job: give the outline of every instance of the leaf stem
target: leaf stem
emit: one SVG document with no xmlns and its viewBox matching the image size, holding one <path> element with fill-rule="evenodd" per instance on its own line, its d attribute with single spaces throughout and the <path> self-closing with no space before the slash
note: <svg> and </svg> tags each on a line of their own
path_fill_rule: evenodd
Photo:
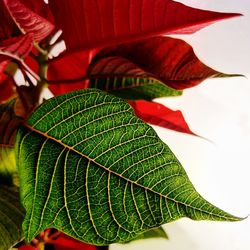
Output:
<svg viewBox="0 0 250 250">
<path fill-rule="evenodd" d="M 35 42 L 34 45 L 34 47 L 38 50 L 40 54 L 44 55 L 48 55 L 48 52 L 39 46 L 39 44 Z"/>
</svg>

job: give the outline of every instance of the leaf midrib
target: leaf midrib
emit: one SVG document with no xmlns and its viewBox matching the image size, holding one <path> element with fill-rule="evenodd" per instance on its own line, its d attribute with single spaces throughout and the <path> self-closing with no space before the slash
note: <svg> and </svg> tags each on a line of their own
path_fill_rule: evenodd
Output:
<svg viewBox="0 0 250 250">
<path fill-rule="evenodd" d="M 173 198 L 168 197 L 156 191 L 144 186 L 125 177 L 107 168 L 88 156 L 78 151 L 72 147 L 53 137 L 38 130 L 31 126 L 26 123 L 23 123 L 24 126 L 32 131 L 37 133 L 48 139 L 49 139 L 74 152 L 82 157 L 84 157 L 89 160 L 88 161 L 92 162 L 106 171 L 115 175 L 119 177 L 132 184 L 134 184 L 141 188 L 145 189 L 158 195 L 164 198 L 176 203 L 193 209 L 210 215 L 216 217 L 227 220 L 233 220 L 237 221 L 243 219 L 241 218 L 236 217 L 234 218 L 216 214 L 202 209 L 200 209 L 176 200 Z"/>
</svg>

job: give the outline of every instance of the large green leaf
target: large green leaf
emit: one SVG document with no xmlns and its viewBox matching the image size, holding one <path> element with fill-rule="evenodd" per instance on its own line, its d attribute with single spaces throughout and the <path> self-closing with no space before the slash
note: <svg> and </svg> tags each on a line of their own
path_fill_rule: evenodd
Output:
<svg viewBox="0 0 250 250">
<path fill-rule="evenodd" d="M 22 228 L 22 224 L 24 216 L 24 210 L 21 206 L 19 200 L 19 193 L 17 187 L 9 187 L 1 185 L 0 188 L 0 250 L 7 250 L 18 242 L 23 238 Z"/>
<path fill-rule="evenodd" d="M 171 96 L 177 96 L 182 94 L 182 91 L 179 91 L 167 86 L 152 74 L 141 69 L 137 65 L 126 59 L 121 57 L 110 57 L 106 58 L 103 58 L 89 66 L 88 75 L 90 78 L 90 87 L 98 88 L 125 99 L 142 99 L 151 100 L 155 98 Z"/>
<path fill-rule="evenodd" d="M 135 116 L 131 107 L 121 99 L 94 89 L 87 89 L 70 93 L 50 99 L 40 106 L 29 118 L 26 125 L 21 126 L 18 131 L 16 147 L 17 163 L 20 175 L 21 199 L 26 210 L 26 214 L 23 226 L 26 239 L 29 241 L 45 228 L 54 227 L 77 239 L 97 245 L 104 245 L 116 242 L 126 242 L 147 230 L 151 229 L 185 216 L 195 220 L 207 220 L 236 221 L 240 219 L 215 207 L 202 198 L 194 188 L 181 165 L 169 148 L 159 138 L 153 129 Z"/>
<path fill-rule="evenodd" d="M 12 175 L 16 172 L 16 167 L 15 156 L 14 145 L 15 141 L 16 131 L 21 122 L 21 119 L 15 115 L 14 110 L 14 101 L 13 101 L 0 105 L 0 184 L 2 183 L 11 184 L 13 181 Z"/>
</svg>

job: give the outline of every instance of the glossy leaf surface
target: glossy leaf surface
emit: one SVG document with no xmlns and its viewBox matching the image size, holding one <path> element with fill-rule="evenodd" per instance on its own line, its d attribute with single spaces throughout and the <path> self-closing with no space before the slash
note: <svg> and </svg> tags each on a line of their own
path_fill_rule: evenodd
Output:
<svg viewBox="0 0 250 250">
<path fill-rule="evenodd" d="M 0 250 L 5 250 L 9 249 L 23 238 L 22 228 L 22 224 L 24 216 L 24 211 L 20 204 L 19 197 L 19 190 L 15 187 L 9 187 L 1 185 L 0 188 Z"/>
<path fill-rule="evenodd" d="M 167 145 L 162 142 L 152 128 L 143 122 L 135 116 L 131 107 L 121 99 L 94 89 L 88 89 L 70 93 L 50 99 L 40 106 L 29 118 L 26 125 L 20 127 L 17 136 L 16 150 L 17 156 L 17 163 L 20 175 L 21 199 L 26 211 L 24 223 L 25 238 L 29 241 L 45 228 L 53 227 L 77 239 L 96 245 L 105 245 L 117 242 L 129 241 L 145 231 L 185 216 L 198 220 L 202 219 L 235 221 L 240 220 L 215 207 L 203 199 L 196 191 L 187 176 L 183 168 Z"/>
<path fill-rule="evenodd" d="M 192 87 L 200 83 L 204 80 L 211 77 L 224 77 L 235 76 L 221 73 L 207 66 L 200 61 L 195 54 L 191 46 L 182 40 L 169 37 L 153 37 L 148 39 L 141 41 L 124 44 L 103 49 L 93 60 L 94 62 L 98 61 L 102 58 L 116 56 L 125 58 L 129 60 L 145 71 L 152 74 L 155 78 L 171 87 L 179 90 Z"/>
<path fill-rule="evenodd" d="M 138 101 L 129 101 L 129 103 L 133 108 L 135 113 L 139 118 L 148 123 L 169 129 L 184 133 L 195 135 L 190 129 L 183 116 L 181 112 L 182 111 L 174 111 L 159 103 L 151 102 L 140 100 Z"/>
<path fill-rule="evenodd" d="M 182 92 L 171 88 L 167 86 L 159 80 L 158 80 L 151 74 L 146 72 L 133 63 L 126 59 L 121 57 L 107 57 L 109 58 L 104 58 L 91 65 L 89 70 L 88 75 L 90 79 L 90 87 L 97 88 L 126 99 L 142 99 L 151 100 L 159 97 L 176 96 L 181 95 Z"/>
<path fill-rule="evenodd" d="M 163 34 L 186 33 L 192 33 L 218 20 L 236 16 L 239 14 L 224 13 L 220 13 L 192 8 L 184 5 L 180 3 L 169 0 L 135 0 L 131 1 L 127 0 L 76 0 L 72 1 L 64 0 L 50 0 L 49 3 L 56 20 L 57 26 L 62 28 L 67 48 L 71 50 L 87 49 L 106 46 L 119 43 L 146 38 L 152 36 Z"/>
<path fill-rule="evenodd" d="M 15 152 L 14 149 L 15 138 L 17 129 L 21 122 L 21 118 L 20 120 L 14 113 L 13 106 L 14 108 L 14 103 L 12 100 L 12 102 L 0 105 L 0 184 L 4 182 L 10 184 L 12 183 L 12 174 L 16 172 Z"/>
<path fill-rule="evenodd" d="M 23 33 L 29 33 L 33 35 L 33 39 L 38 42 L 40 41 L 49 35 L 54 28 L 53 24 L 30 9 L 26 7 L 23 3 L 18 0 L 3 0 L 4 3 L 9 12 L 16 24 L 22 32 Z M 44 7 L 45 9 L 46 7 L 45 2 L 44 4 L 43 2 Z M 42 1 L 39 0 L 40 4 Z"/>
</svg>

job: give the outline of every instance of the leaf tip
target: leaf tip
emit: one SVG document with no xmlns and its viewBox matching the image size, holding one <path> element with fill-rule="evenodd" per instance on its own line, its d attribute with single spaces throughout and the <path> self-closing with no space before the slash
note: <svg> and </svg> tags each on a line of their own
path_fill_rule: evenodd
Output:
<svg viewBox="0 0 250 250">
<path fill-rule="evenodd" d="M 212 78 L 226 78 L 239 77 L 243 77 L 247 79 L 247 76 L 246 76 L 242 74 L 232 74 L 222 73 L 218 73 L 214 75 L 213 74 Z"/>
</svg>

